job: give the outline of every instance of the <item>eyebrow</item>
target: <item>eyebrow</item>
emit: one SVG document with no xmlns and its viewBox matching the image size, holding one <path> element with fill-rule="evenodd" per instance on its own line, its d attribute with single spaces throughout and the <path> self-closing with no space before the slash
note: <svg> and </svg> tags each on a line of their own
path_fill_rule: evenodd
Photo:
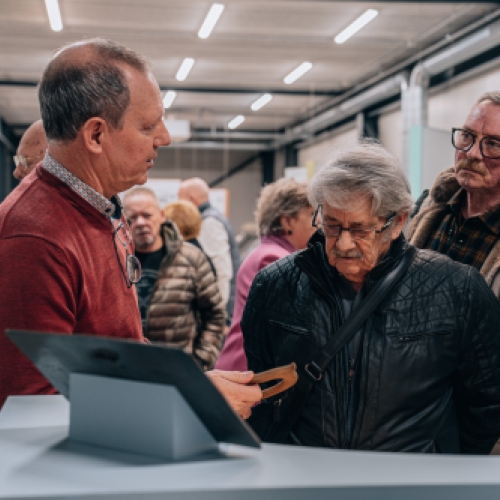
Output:
<svg viewBox="0 0 500 500">
<path fill-rule="evenodd" d="M 373 222 L 359 222 L 355 221 L 355 222 L 348 223 L 350 227 L 355 226 L 361 226 L 359 227 L 366 226 L 370 226 L 377 223 Z M 333 217 L 326 215 L 323 218 L 324 221 L 329 222 L 335 222 L 341 224 L 341 221 Z"/>
</svg>

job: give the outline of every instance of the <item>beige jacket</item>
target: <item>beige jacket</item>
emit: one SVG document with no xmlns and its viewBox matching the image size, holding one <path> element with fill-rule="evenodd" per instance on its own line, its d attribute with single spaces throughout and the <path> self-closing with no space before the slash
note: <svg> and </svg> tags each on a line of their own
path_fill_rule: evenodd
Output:
<svg viewBox="0 0 500 500">
<path fill-rule="evenodd" d="M 152 342 L 160 342 L 181 348 L 195 358 L 205 370 L 213 368 L 221 348 L 225 327 L 225 310 L 214 273 L 205 254 L 198 248 L 190 243 L 184 242 L 175 224 L 167 221 L 162 227 L 164 243 L 167 249 L 167 254 L 161 264 L 157 280 L 152 292 L 146 316 L 146 335 Z"/>
<path fill-rule="evenodd" d="M 410 221 L 406 230 L 406 235 L 410 243 L 419 248 L 427 248 L 430 243 L 430 238 L 441 222 L 447 212 L 446 207 L 448 202 L 452 197 L 460 188 L 454 173 L 454 168 L 450 168 L 439 175 L 430 191 L 429 195 L 424 201 L 418 212 Z M 480 269 L 480 272 L 496 296 L 500 299 L 500 240 L 495 245 Z"/>
</svg>

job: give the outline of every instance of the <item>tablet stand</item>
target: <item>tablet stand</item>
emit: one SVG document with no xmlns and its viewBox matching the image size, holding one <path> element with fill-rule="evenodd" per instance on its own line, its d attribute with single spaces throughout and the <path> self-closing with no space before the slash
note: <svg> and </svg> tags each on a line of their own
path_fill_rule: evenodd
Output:
<svg viewBox="0 0 500 500">
<path fill-rule="evenodd" d="M 129 452 L 165 458 L 170 461 L 183 460 L 207 451 L 217 449 L 216 442 L 175 387 L 148 382 L 141 382 L 93 375 L 70 373 L 70 424 L 69 439 L 83 443 L 121 450 Z"/>
</svg>

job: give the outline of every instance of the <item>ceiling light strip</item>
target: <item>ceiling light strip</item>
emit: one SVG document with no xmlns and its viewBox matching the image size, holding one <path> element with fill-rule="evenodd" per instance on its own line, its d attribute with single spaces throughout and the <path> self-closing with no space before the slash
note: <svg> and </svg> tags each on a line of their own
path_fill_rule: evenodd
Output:
<svg viewBox="0 0 500 500">
<path fill-rule="evenodd" d="M 259 98 L 251 104 L 251 108 L 253 111 L 257 111 L 270 102 L 273 98 L 271 94 L 267 93 L 265 93 Z"/>
<path fill-rule="evenodd" d="M 234 118 L 228 123 L 228 128 L 231 129 L 235 129 L 245 121 L 245 117 L 243 115 L 239 115 Z"/>
<path fill-rule="evenodd" d="M 369 9 L 346 28 L 339 34 L 334 39 L 337 44 L 341 44 L 351 37 L 365 26 L 371 21 L 378 15 L 378 11 L 374 9 Z"/>
<path fill-rule="evenodd" d="M 211 33 L 214 27 L 223 11 L 225 7 L 224 4 L 214 3 L 211 7 L 198 33 L 198 37 L 202 39 L 206 39 Z"/>
<path fill-rule="evenodd" d="M 193 67 L 195 60 L 192 58 L 187 57 L 183 61 L 176 75 L 176 79 L 179 81 L 184 81 Z"/>
<path fill-rule="evenodd" d="M 284 78 L 284 83 L 286 84 L 290 84 L 294 82 L 299 78 L 302 76 L 312 68 L 312 63 L 308 62 L 304 62 L 300 65 L 290 73 Z"/>
<path fill-rule="evenodd" d="M 168 90 L 170 91 L 167 91 L 163 99 L 163 105 L 165 109 L 170 108 L 173 102 L 176 97 L 177 93 L 174 91 Z"/>
<path fill-rule="evenodd" d="M 61 31 L 63 27 L 60 11 L 58 3 L 58 0 L 45 0 L 45 3 L 49 19 L 50 26 L 53 31 Z"/>
</svg>

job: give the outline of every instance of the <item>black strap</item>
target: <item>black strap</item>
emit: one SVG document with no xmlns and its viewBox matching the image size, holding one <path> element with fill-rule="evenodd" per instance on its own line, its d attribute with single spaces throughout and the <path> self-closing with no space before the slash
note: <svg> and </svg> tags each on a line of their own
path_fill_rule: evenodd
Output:
<svg viewBox="0 0 500 500">
<path fill-rule="evenodd" d="M 412 263 L 416 250 L 411 246 L 405 252 L 399 264 L 377 283 L 373 288 L 350 315 L 331 339 L 315 354 L 313 358 L 304 368 L 305 372 L 313 382 L 320 380 L 325 369 L 335 356 L 353 337 L 367 318 L 394 287 Z"/>
</svg>

